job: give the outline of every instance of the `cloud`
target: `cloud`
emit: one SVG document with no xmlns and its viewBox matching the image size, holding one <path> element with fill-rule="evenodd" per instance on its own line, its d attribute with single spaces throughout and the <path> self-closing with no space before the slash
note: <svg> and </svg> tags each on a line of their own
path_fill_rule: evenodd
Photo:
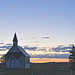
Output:
<svg viewBox="0 0 75 75">
<path fill-rule="evenodd" d="M 11 46 L 0 46 L 0 50 L 6 50 L 11 48 Z"/>
<path fill-rule="evenodd" d="M 49 39 L 51 37 L 42 37 L 42 39 Z"/>
<path fill-rule="evenodd" d="M 52 51 L 59 52 L 68 52 L 73 48 L 70 46 L 59 45 L 58 47 L 54 48 L 52 48 Z"/>
<path fill-rule="evenodd" d="M 10 44 L 5 44 L 9 46 L 10 45 L 11 46 L 13 44 L 8 43 Z"/>
<path fill-rule="evenodd" d="M 46 48 L 40 48 L 42 49 L 38 49 L 38 51 L 45 51 L 46 53 Z"/>
<path fill-rule="evenodd" d="M 31 58 L 68 58 L 69 56 L 69 54 L 56 54 L 52 55 L 47 54 L 43 55 L 31 55 Z"/>
<path fill-rule="evenodd" d="M 69 46 L 60 45 L 56 47 L 52 48 L 46 47 L 39 47 L 33 46 L 35 47 L 30 47 L 27 45 L 28 46 L 24 46 L 24 48 L 31 57 L 32 58 L 68 58 L 68 57 L 70 53 L 69 52 L 72 48 L 73 47 L 69 45 Z M 0 47 L 0 51 L 5 51 L 10 49 L 12 45 L 13 44 L 8 43 L 8 44 L 1 46 Z"/>
<path fill-rule="evenodd" d="M 26 47 L 23 49 L 27 49 L 27 50 L 29 53 L 32 59 L 33 58 L 68 58 L 68 57 L 70 53 L 69 52 L 72 48 L 69 44 L 69 46 L 60 45 L 54 48 L 44 47 Z"/>
<path fill-rule="evenodd" d="M 35 39 L 39 37 L 37 37 L 32 37 L 32 39 Z"/>
<path fill-rule="evenodd" d="M 0 49 L 0 51 L 6 51 L 6 49 Z"/>
<path fill-rule="evenodd" d="M 4 44 L 5 43 L 0 43 L 0 45 Z"/>
<path fill-rule="evenodd" d="M 39 43 L 39 41 L 33 41 L 30 43 Z"/>
<path fill-rule="evenodd" d="M 31 50 L 36 50 L 38 48 L 36 47 L 31 47 L 25 46 L 24 49 Z"/>
<path fill-rule="evenodd" d="M 60 45 L 54 48 L 44 47 L 31 47 L 25 46 L 24 49 L 36 51 L 40 51 L 49 52 L 69 52 L 72 48 L 73 47 L 69 46 Z"/>
<path fill-rule="evenodd" d="M 1 53 L 3 51 L 9 50 L 11 48 L 12 44 L 8 43 L 9 44 L 0 43 L 1 45 L 0 44 L 0 49 Z"/>
</svg>

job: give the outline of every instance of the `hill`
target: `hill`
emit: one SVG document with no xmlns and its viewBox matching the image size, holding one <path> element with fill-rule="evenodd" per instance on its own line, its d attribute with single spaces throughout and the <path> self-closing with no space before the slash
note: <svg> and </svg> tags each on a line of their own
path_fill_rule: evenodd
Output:
<svg viewBox="0 0 75 75">
<path fill-rule="evenodd" d="M 31 68 L 41 68 L 54 69 L 69 69 L 69 65 L 70 67 L 69 62 L 50 62 L 48 63 L 31 63 Z"/>
</svg>

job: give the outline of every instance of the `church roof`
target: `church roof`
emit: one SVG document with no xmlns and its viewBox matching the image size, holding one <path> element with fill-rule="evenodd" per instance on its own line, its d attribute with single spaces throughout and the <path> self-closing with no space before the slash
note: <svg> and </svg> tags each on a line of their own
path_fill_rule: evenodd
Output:
<svg viewBox="0 0 75 75">
<path fill-rule="evenodd" d="M 28 53 L 20 46 L 12 46 L 9 51 L 8 51 L 6 55 L 14 53 L 16 53 L 14 54 L 19 53 L 14 51 L 12 53 L 11 50 L 16 49 L 14 50 L 18 49 L 20 53 L 21 52 L 23 55 L 24 53 L 24 56 L 30 57 Z"/>
<path fill-rule="evenodd" d="M 18 42 L 17 37 L 15 32 L 15 34 L 13 40 L 14 41 Z"/>
<path fill-rule="evenodd" d="M 22 47 L 18 46 L 19 50 L 26 56 L 31 57 L 29 55 Z"/>
</svg>

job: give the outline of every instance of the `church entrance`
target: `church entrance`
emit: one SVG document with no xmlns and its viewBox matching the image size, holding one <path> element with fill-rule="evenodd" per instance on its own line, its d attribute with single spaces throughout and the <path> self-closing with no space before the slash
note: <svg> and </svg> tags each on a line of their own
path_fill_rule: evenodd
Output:
<svg viewBox="0 0 75 75">
<path fill-rule="evenodd" d="M 15 62 L 14 58 L 12 58 L 10 63 L 11 69 L 14 69 L 15 67 Z"/>
</svg>

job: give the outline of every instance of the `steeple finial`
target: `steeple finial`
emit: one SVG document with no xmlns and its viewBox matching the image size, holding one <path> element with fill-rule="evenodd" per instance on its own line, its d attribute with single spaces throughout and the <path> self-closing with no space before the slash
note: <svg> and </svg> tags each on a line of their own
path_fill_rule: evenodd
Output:
<svg viewBox="0 0 75 75">
<path fill-rule="evenodd" d="M 17 45 L 18 40 L 17 39 L 16 32 L 13 39 L 13 45 Z"/>
</svg>

